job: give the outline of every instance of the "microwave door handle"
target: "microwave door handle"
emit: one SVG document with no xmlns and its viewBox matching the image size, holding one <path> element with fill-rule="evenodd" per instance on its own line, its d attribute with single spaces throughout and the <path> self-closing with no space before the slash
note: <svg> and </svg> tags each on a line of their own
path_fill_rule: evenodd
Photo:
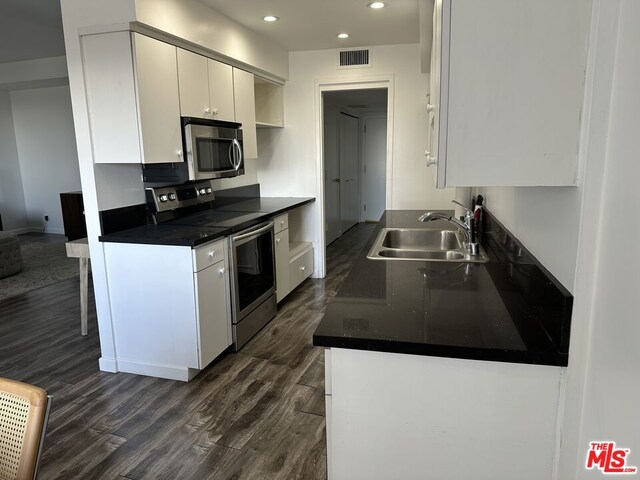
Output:
<svg viewBox="0 0 640 480">
<path fill-rule="evenodd" d="M 235 157 L 237 161 L 235 165 L 235 169 L 237 172 L 240 168 L 242 163 L 243 157 L 241 145 L 237 139 L 233 139 L 232 142 L 232 147 L 234 150 L 234 157 Z M 235 152 L 237 152 L 237 157 L 235 153 Z"/>
<path fill-rule="evenodd" d="M 230 164 L 236 169 L 235 164 L 236 163 L 235 160 L 236 159 L 235 150 L 233 142 L 231 142 L 229 146 L 228 156 Z"/>
</svg>

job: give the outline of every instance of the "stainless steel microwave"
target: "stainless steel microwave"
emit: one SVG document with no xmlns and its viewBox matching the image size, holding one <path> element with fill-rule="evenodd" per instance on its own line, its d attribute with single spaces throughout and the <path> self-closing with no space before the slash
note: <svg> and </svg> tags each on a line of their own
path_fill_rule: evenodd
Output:
<svg viewBox="0 0 640 480">
<path fill-rule="evenodd" d="M 184 162 L 143 165 L 143 181 L 151 183 L 163 182 L 182 183 L 189 181 L 234 177 L 245 173 L 243 146 L 243 139 L 241 124 L 237 123 L 191 117 L 181 117 L 182 123 Z"/>
</svg>

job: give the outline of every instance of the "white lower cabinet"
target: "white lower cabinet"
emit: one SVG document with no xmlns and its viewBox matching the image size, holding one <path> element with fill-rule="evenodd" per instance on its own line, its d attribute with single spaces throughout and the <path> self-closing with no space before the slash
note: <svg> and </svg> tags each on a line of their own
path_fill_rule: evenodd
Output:
<svg viewBox="0 0 640 480">
<path fill-rule="evenodd" d="M 192 249 L 190 247 L 115 243 L 104 243 L 104 247 L 114 338 L 116 346 L 118 371 L 185 381 L 189 380 L 231 345 L 231 322 L 227 249 L 227 238 Z"/>
<path fill-rule="evenodd" d="M 292 241 L 289 225 L 289 216 L 287 212 L 274 218 L 275 246 L 276 280 L 276 294 L 277 302 L 280 302 L 284 298 L 307 278 L 311 276 L 314 270 L 314 263 L 313 246 L 311 242 L 298 242 Z M 295 231 L 299 230 L 294 226 L 291 230 Z"/>
<path fill-rule="evenodd" d="M 276 282 L 277 302 L 280 302 L 290 291 L 289 255 L 289 230 L 285 229 L 275 234 L 275 247 L 276 269 Z"/>
<path fill-rule="evenodd" d="M 312 245 L 309 243 L 303 243 L 290 249 L 289 275 L 290 283 L 290 289 L 293 290 L 313 273 L 314 258 Z"/>
<path fill-rule="evenodd" d="M 197 310 L 199 362 L 200 368 L 203 368 L 225 351 L 231 343 L 231 325 L 229 315 L 229 293 L 227 268 L 224 259 L 194 274 Z"/>
<path fill-rule="evenodd" d="M 560 393 L 565 369 L 561 367 L 469 360 L 332 348 L 326 350 L 325 365 L 328 479 L 333 480 L 356 480 L 421 479 L 456 480 L 463 479 L 486 480 L 504 479 L 537 480 L 553 478 Z"/>
</svg>

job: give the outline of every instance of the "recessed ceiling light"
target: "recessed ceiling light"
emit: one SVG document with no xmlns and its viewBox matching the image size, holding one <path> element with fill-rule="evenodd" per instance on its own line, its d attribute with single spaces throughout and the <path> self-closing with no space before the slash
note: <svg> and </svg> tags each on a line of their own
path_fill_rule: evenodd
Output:
<svg viewBox="0 0 640 480">
<path fill-rule="evenodd" d="M 370 4 L 366 5 L 370 8 L 375 9 L 380 9 L 386 6 L 384 2 L 375 1 L 377 2 L 368 3 Z"/>
<path fill-rule="evenodd" d="M 350 35 L 347 33 L 341 33 L 337 35 L 338 38 L 343 39 L 349 38 Z"/>
<path fill-rule="evenodd" d="M 263 17 L 263 20 L 267 22 L 274 22 L 280 19 L 279 18 L 279 17 L 271 15 L 268 15 Z"/>
</svg>

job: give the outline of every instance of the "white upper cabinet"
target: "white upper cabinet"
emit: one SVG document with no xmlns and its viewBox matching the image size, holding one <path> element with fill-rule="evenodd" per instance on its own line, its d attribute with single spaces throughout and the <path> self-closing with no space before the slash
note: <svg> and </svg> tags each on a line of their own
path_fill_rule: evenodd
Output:
<svg viewBox="0 0 640 480">
<path fill-rule="evenodd" d="M 233 77 L 236 121 L 242 124 L 243 136 L 243 146 L 245 158 L 257 158 L 256 119 L 254 81 L 254 75 L 248 72 L 233 67 Z"/>
<path fill-rule="evenodd" d="M 156 163 L 181 161 L 182 145 L 176 57 L 176 47 L 136 33 L 122 32 L 113 32 L 86 36 L 82 40 L 83 56 L 94 163 Z"/>
<path fill-rule="evenodd" d="M 138 33 L 119 31 L 82 36 L 83 63 L 93 151 L 94 163 L 170 163 L 183 161 L 182 146 L 181 115 L 242 123 L 245 158 L 257 158 L 255 81 L 253 74 Z M 265 89 L 258 88 L 262 113 L 268 117 L 266 123 L 272 126 L 283 126 L 282 86 L 259 82 Z"/>
<path fill-rule="evenodd" d="M 180 110 L 182 116 L 202 118 L 209 118 L 211 114 L 208 75 L 207 58 L 178 47 L 177 52 Z"/>
<path fill-rule="evenodd" d="M 211 59 L 207 59 L 209 91 L 211 114 L 211 118 L 219 120 L 230 121 L 236 121 L 236 117 L 234 105 L 234 97 L 233 68 L 229 65 Z"/>
<path fill-rule="evenodd" d="M 427 161 L 436 164 L 438 187 L 465 186 L 568 186 L 577 184 L 578 161 L 587 56 L 591 2 L 587 0 L 537 0 L 533 2 L 529 0 L 436 0 L 434 11 L 434 39 L 432 47 Z"/>
<path fill-rule="evenodd" d="M 186 116 L 229 121 L 235 121 L 233 86 L 233 76 L 232 67 L 222 63 L 180 48 L 177 48 L 177 55 L 180 104 L 180 109 L 182 116 Z"/>
<path fill-rule="evenodd" d="M 134 65 L 137 88 L 142 159 L 142 163 L 160 163 L 182 161 L 182 136 L 180 120 L 180 108 L 178 90 L 178 80 L 176 58 L 176 47 L 133 32 L 132 37 L 134 49 Z"/>
</svg>

